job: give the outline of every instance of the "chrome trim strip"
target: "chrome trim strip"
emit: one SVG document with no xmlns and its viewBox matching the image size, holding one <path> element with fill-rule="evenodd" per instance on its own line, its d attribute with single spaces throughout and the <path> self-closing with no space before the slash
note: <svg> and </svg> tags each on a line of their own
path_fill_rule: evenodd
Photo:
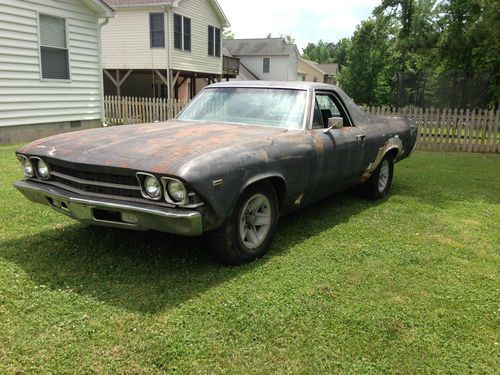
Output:
<svg viewBox="0 0 500 375">
<path fill-rule="evenodd" d="M 83 196 L 87 196 L 99 198 L 105 198 L 123 201 L 141 203 L 145 204 L 149 203 L 158 206 L 170 208 L 175 208 L 176 205 L 169 204 L 165 202 L 159 201 L 154 201 L 150 199 L 146 201 L 142 199 L 133 198 L 113 195 L 96 193 L 91 193 L 75 188 L 71 187 L 67 185 L 51 181 L 44 180 L 42 181 L 38 180 L 34 180 L 34 181 L 53 186 L 75 193 Z M 204 206 L 204 203 L 198 203 L 200 204 L 187 205 L 182 207 L 189 209 Z"/>
<path fill-rule="evenodd" d="M 71 176 L 58 172 L 51 172 L 51 174 L 57 177 L 67 180 L 75 182 L 80 184 L 96 186 L 104 186 L 114 188 L 133 190 L 137 190 L 138 191 L 142 189 L 138 186 L 128 185 L 117 184 L 97 181 L 94 181 L 86 180 Z"/>
<path fill-rule="evenodd" d="M 196 236 L 203 233 L 203 223 L 201 213 L 197 211 L 159 207 L 151 204 L 151 202 L 141 202 L 140 204 L 126 203 L 100 199 L 91 199 L 74 195 L 65 190 L 53 187 L 38 181 L 24 180 L 26 181 L 17 181 L 13 184 L 24 196 L 33 202 L 48 205 L 57 211 L 83 223 L 139 230 L 155 230 L 163 232 L 188 236 Z M 137 223 L 131 223 L 120 220 L 100 220 L 95 218 L 95 209 L 109 211 L 115 213 L 136 215 Z"/>
<path fill-rule="evenodd" d="M 57 187 L 80 195 L 87 196 L 102 198 L 108 198 L 132 202 L 143 203 L 147 203 L 143 199 L 133 198 L 113 195 L 87 192 L 67 185 L 56 182 L 43 180 L 43 183 Z M 152 203 L 166 207 L 176 207 L 162 202 L 154 201 L 150 199 L 149 202 Z"/>
</svg>

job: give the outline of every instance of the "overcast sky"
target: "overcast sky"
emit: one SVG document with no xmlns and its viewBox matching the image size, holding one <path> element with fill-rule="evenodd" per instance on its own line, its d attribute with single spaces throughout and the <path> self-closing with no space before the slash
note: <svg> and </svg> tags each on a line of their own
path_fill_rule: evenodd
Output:
<svg viewBox="0 0 500 375">
<path fill-rule="evenodd" d="M 341 38 L 351 36 L 356 26 L 363 20 L 369 17 L 374 7 L 379 4 L 381 0 L 218 0 L 231 24 L 231 28 L 237 38 L 255 38 L 266 37 L 269 32 L 277 38 L 280 34 L 291 34 L 295 39 L 300 51 L 310 42 L 325 41 L 336 41 Z"/>
</svg>

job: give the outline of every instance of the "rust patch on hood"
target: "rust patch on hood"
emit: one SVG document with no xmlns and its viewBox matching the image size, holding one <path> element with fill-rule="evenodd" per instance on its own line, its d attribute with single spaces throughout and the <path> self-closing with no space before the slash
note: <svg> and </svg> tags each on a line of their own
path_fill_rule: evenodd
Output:
<svg viewBox="0 0 500 375">
<path fill-rule="evenodd" d="M 48 156 L 58 159 L 78 163 L 136 169 L 164 173 L 172 173 L 186 163 L 196 158 L 202 157 L 216 151 L 235 146 L 245 150 L 245 145 L 250 142 L 271 138 L 287 131 L 286 129 L 232 124 L 191 122 L 173 120 L 163 123 L 132 125 L 86 130 L 80 132 L 68 133 L 55 136 L 36 141 L 20 149 L 19 153 L 41 156 Z M 267 155 L 262 153 L 258 157 L 266 160 Z"/>
</svg>

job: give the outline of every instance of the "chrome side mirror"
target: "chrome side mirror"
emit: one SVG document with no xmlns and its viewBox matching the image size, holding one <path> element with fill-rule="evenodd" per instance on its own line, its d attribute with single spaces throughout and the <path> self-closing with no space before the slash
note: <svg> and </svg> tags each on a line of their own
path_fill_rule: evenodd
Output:
<svg viewBox="0 0 500 375">
<path fill-rule="evenodd" d="M 342 129 L 344 126 L 344 121 L 342 117 L 332 117 L 328 119 L 328 128 L 323 131 L 324 133 L 328 133 L 330 130 L 335 129 Z"/>
</svg>

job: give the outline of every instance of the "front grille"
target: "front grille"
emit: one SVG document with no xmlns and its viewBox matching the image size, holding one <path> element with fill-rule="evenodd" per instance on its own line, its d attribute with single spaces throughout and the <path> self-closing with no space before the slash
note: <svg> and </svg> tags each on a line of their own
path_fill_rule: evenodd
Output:
<svg viewBox="0 0 500 375">
<path fill-rule="evenodd" d="M 138 185 L 138 179 L 134 176 L 113 175 L 111 174 L 99 173 L 77 169 L 72 169 L 64 167 L 57 165 L 51 165 L 51 171 L 61 173 L 68 176 L 75 177 L 82 180 L 86 180 L 96 182 L 101 182 L 117 184 L 136 186 Z"/>
<path fill-rule="evenodd" d="M 81 166 L 69 167 L 50 163 L 50 168 L 51 172 L 50 181 L 59 185 L 64 185 L 70 190 L 75 189 L 84 193 L 115 196 L 127 198 L 144 199 L 141 193 L 139 183 L 136 177 L 132 176 L 112 174 L 91 171 L 85 166 Z"/>
<path fill-rule="evenodd" d="M 58 176 L 53 175 L 50 181 L 52 181 L 90 193 L 110 195 L 132 198 L 142 198 L 141 190 L 133 190 L 117 188 L 105 186 L 99 186 L 93 185 L 83 184 L 65 179 Z"/>
</svg>

